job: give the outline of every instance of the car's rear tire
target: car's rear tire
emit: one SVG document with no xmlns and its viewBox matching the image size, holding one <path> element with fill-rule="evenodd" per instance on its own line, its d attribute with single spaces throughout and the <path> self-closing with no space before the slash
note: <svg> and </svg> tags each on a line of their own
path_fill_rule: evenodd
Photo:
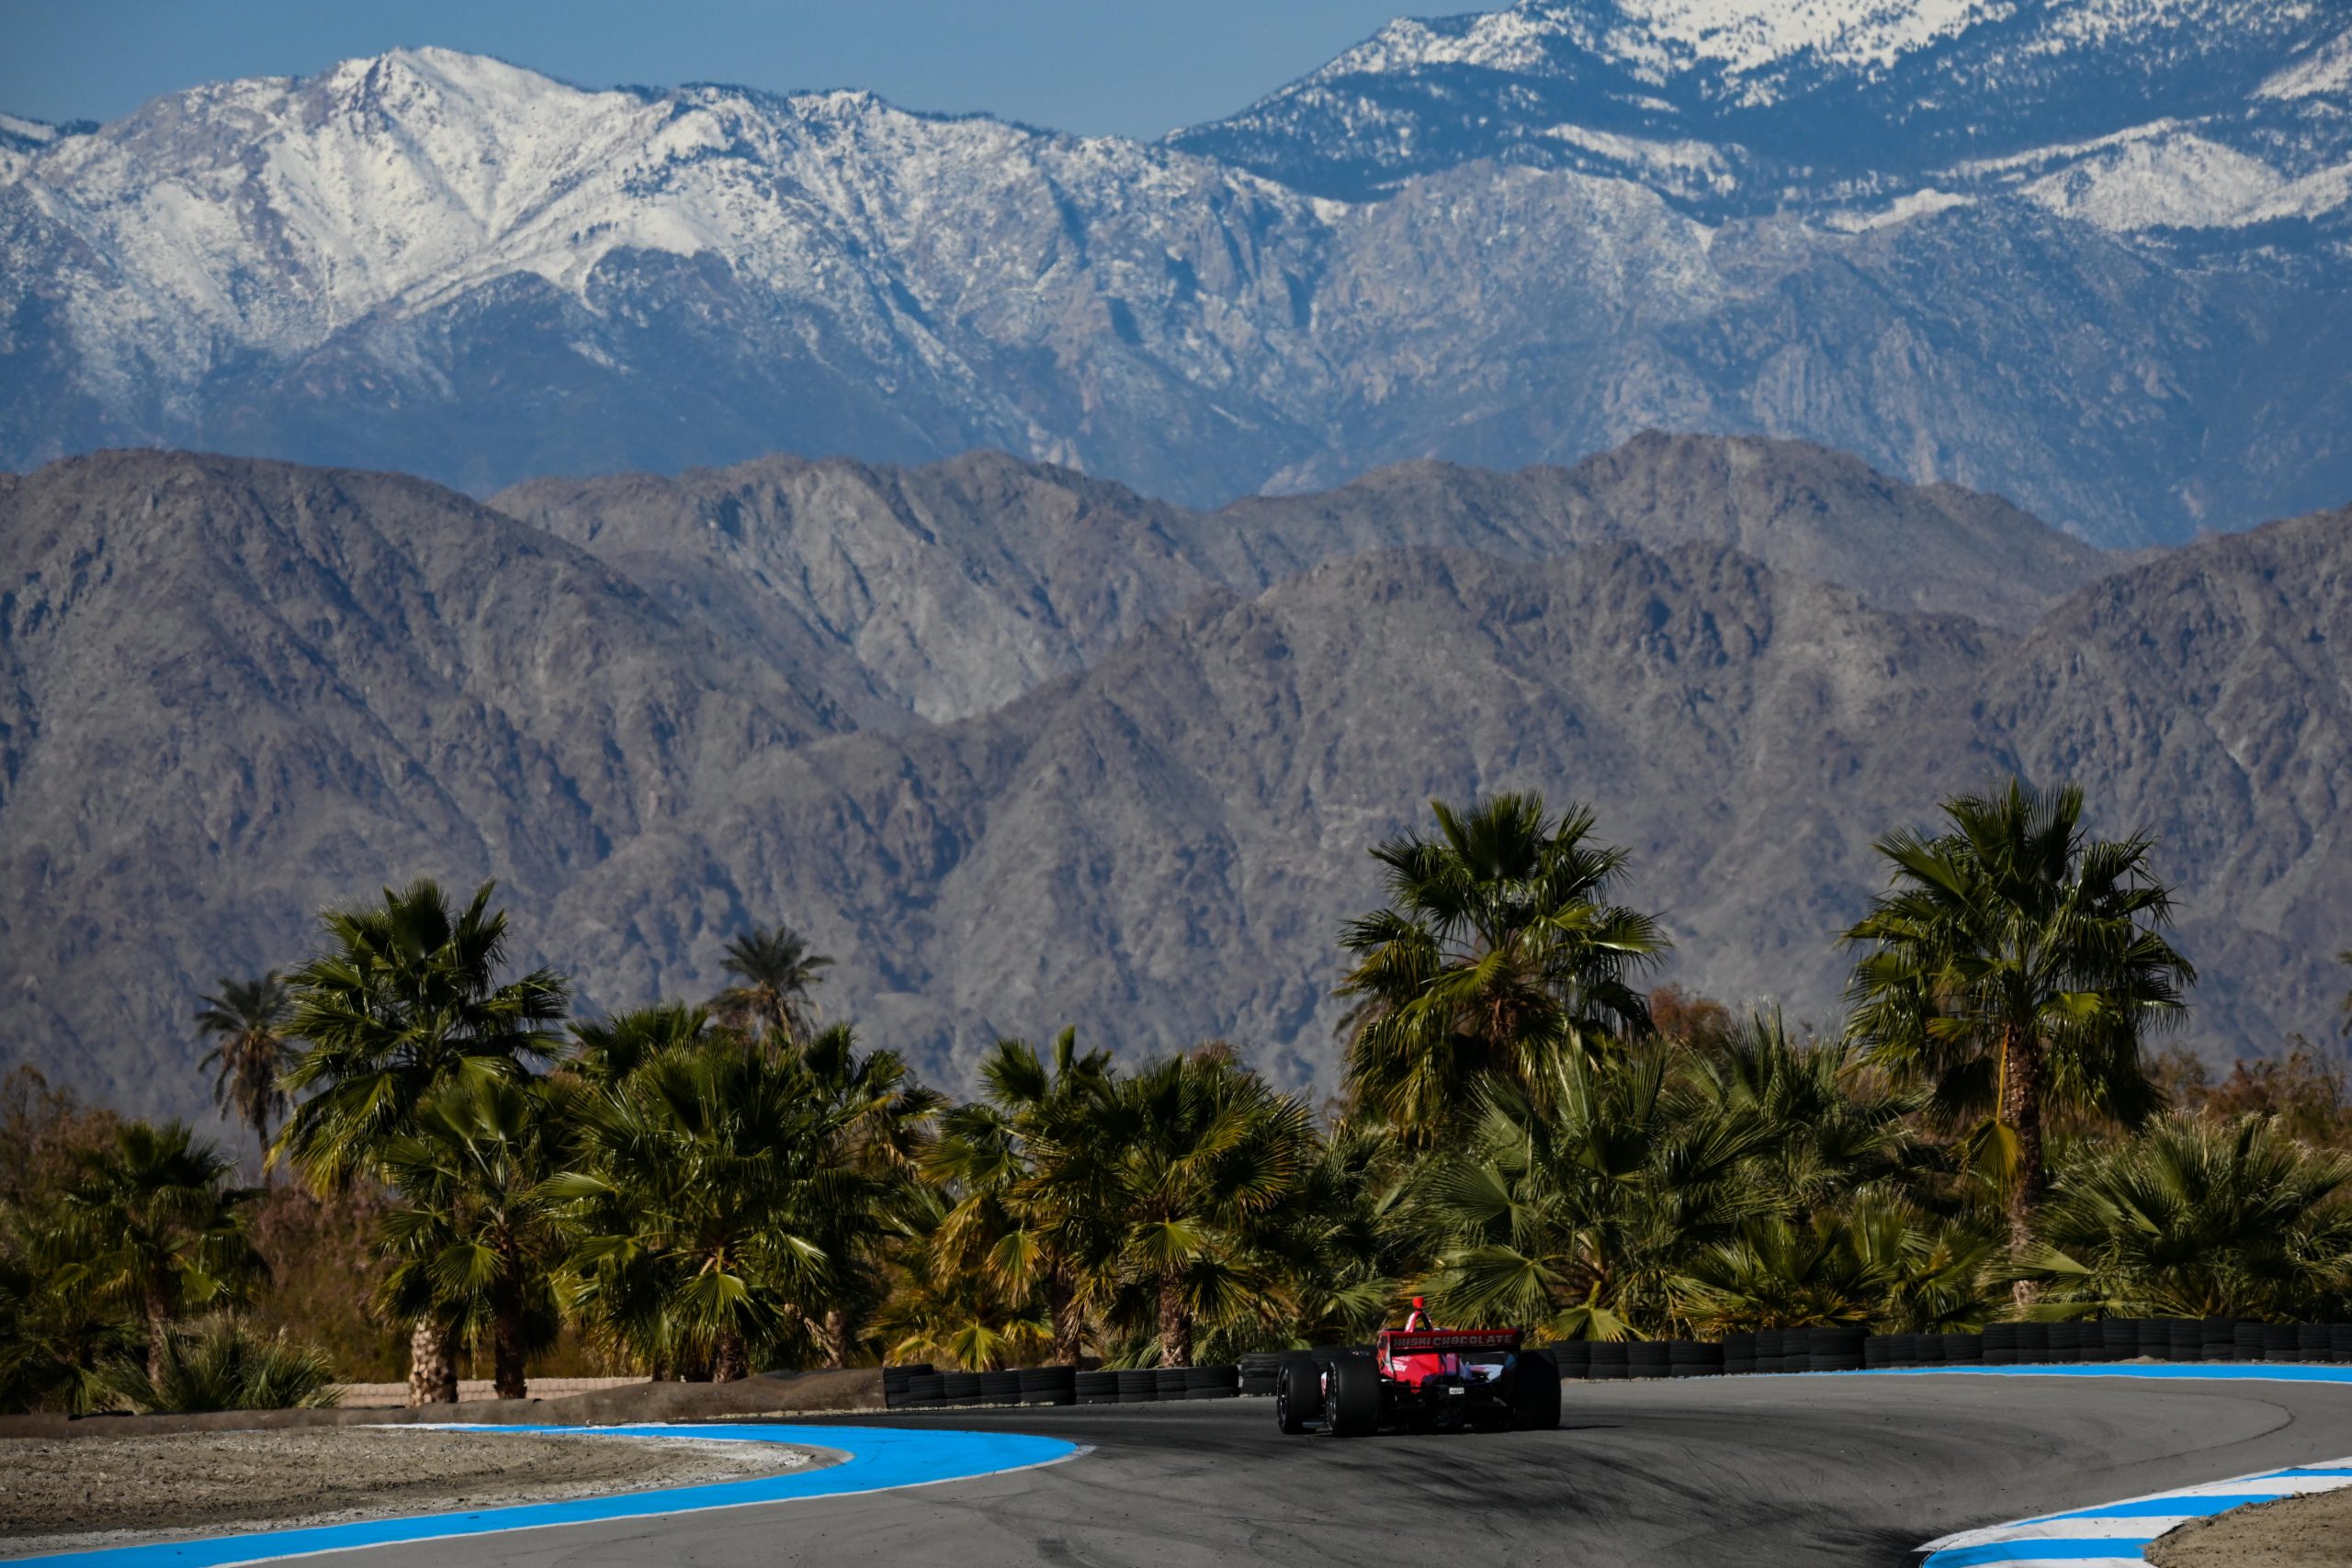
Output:
<svg viewBox="0 0 2352 1568">
<path fill-rule="evenodd" d="M 1561 1413 L 1561 1382 L 1556 1365 L 1547 1351 L 1522 1351 L 1513 1370 L 1512 1400 L 1513 1427 L 1521 1430 L 1547 1430 L 1558 1427 Z"/>
<path fill-rule="evenodd" d="M 1289 1436 L 1305 1432 L 1308 1423 L 1321 1416 L 1323 1402 L 1318 1368 L 1310 1359 L 1286 1360 L 1280 1368 L 1275 1396 L 1275 1410 L 1279 1430 Z"/>
<path fill-rule="evenodd" d="M 1333 1435 L 1344 1438 L 1368 1435 L 1379 1426 L 1381 1403 L 1378 1370 L 1371 1358 L 1347 1352 L 1326 1363 L 1328 1399 L 1327 1423 Z"/>
</svg>

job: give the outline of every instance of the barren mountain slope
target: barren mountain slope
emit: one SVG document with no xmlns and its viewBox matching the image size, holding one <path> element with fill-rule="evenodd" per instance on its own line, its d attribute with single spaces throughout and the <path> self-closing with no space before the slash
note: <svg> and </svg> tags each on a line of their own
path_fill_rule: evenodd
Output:
<svg viewBox="0 0 2352 1568">
<path fill-rule="evenodd" d="M 491 504 L 580 544 L 671 604 L 691 610 L 789 665 L 824 671 L 829 692 L 864 690 L 874 702 L 854 706 L 863 726 L 902 727 L 874 710 L 881 703 L 940 722 L 987 712 L 1054 676 L 1081 669 L 1121 639 L 1218 586 L 1249 594 L 1329 560 L 1379 548 L 1437 546 L 1538 560 L 1594 542 L 1730 545 L 1778 570 L 1849 587 L 1878 606 L 1959 612 L 2015 629 L 2117 562 L 1996 498 L 1945 486 L 1915 487 L 1804 442 L 1650 434 L 1575 467 L 1498 473 L 1430 462 L 1399 465 L 1321 494 L 1250 499 L 1213 513 L 1188 513 L 1071 470 L 981 452 L 912 469 L 783 457 L 677 476 L 534 480 L 498 493 Z"/>
<path fill-rule="evenodd" d="M 722 469 L 691 469 L 673 479 L 646 474 L 531 480 L 496 494 L 490 504 L 582 546 L 654 592 L 780 660 L 838 662 L 850 669 L 875 703 L 938 721 L 994 709 L 1046 680 L 1078 669 L 1118 640 L 1226 581 L 1232 573 L 1197 544 L 1189 514 L 1072 470 L 978 452 L 913 468 L 775 456 Z"/>
<path fill-rule="evenodd" d="M 2158 865 L 2182 884 L 2183 937 L 2210 978 L 2190 1039 L 2226 1055 L 2326 1025 L 2348 858 L 2334 823 L 2346 787 L 2343 513 L 2206 543 L 2078 592 L 2022 640 L 1957 616 L 1865 605 L 1855 593 L 1790 577 L 1713 543 L 1650 549 L 1607 539 L 1538 559 L 1424 548 L 1334 559 L 1253 595 L 1209 595 L 1130 631 L 1176 565 L 1209 560 L 1170 525 L 1159 556 L 1102 549 L 1060 578 L 1052 552 L 1159 539 L 1169 513 L 990 458 L 908 476 L 866 473 L 843 538 L 887 647 L 927 649 L 942 626 L 968 634 L 959 681 L 1037 648 L 1009 705 L 933 726 L 872 683 L 891 724 L 843 734 L 822 682 L 855 664 L 902 672 L 844 635 L 823 660 L 797 663 L 782 636 L 711 632 L 699 602 L 638 588 L 575 547 L 418 481 L 176 456 L 108 456 L 52 467 L 0 496 L 0 1020 L 22 1056 L 130 1106 L 195 1110 L 194 994 L 220 975 L 300 956 L 313 911 L 388 881 L 498 875 L 517 918 L 518 957 L 555 961 L 580 977 L 589 1009 L 706 995 L 721 984 L 720 946 L 750 921 L 783 918 L 841 959 L 822 998 L 954 1082 L 984 1041 L 1071 1023 L 1130 1053 L 1225 1034 L 1295 1082 L 1330 1063 L 1335 930 L 1378 895 L 1365 848 L 1422 818 L 1430 796 L 1526 787 L 1585 800 L 1634 856 L 1626 896 L 1664 912 L 1688 983 L 1828 1021 L 1844 964 L 1832 942 L 1877 883 L 1871 836 L 2016 763 L 2039 782 L 2078 779 L 2100 827 L 2146 824 L 2163 839 Z M 848 469 L 776 467 L 796 550 Z M 1001 536 L 1011 553 L 938 577 L 941 608 L 901 584 Z"/>
<path fill-rule="evenodd" d="M 1534 565 L 1428 550 L 1385 553 L 1326 566 L 1250 602 L 1218 601 L 1124 644 L 1087 674 L 1046 686 L 1001 713 L 894 741 L 856 736 L 754 761 L 729 807 L 696 831 L 634 842 L 573 887 L 566 909 L 605 935 L 590 965 L 635 991 L 686 988 L 682 967 L 632 943 L 631 931 L 671 929 L 713 883 L 733 902 L 797 910 L 841 964 L 834 992 L 883 1037 L 968 1059 L 996 1031 L 1046 1032 L 1068 1021 L 1132 1052 L 1220 1033 L 1276 1053 L 1295 1078 L 1328 1062 L 1336 926 L 1377 896 L 1368 846 L 1421 816 L 1428 799 L 1516 786 L 1595 800 L 1608 837 L 1637 852 L 1629 895 L 1667 909 L 1686 975 L 1736 997 L 1774 992 L 1819 1015 L 1835 990 L 1831 939 L 1856 905 L 1869 834 L 1925 807 L 1968 742 L 1949 696 L 1984 660 L 1980 628 L 1961 619 L 1890 616 L 1724 552 L 1603 547 Z"/>
<path fill-rule="evenodd" d="M 2160 864 L 2181 883 L 2182 927 L 2204 972 L 2202 1032 L 2250 1035 L 2256 1043 L 2327 1030 L 2352 978 L 2332 957 L 2352 943 L 2352 509 L 2337 510 L 2201 542 L 2082 592 L 2036 628 L 1986 682 L 1981 696 L 1982 728 L 2029 776 L 2081 780 L 2110 830 L 2145 823 L 2161 836 Z"/>
<path fill-rule="evenodd" d="M 214 977 L 298 958 L 322 906 L 418 874 L 503 880 L 527 946 L 557 953 L 560 893 L 575 875 L 647 824 L 695 809 L 697 790 L 761 749 L 798 744 L 835 726 L 823 696 L 682 621 L 586 554 L 439 488 L 404 478 L 170 454 L 110 453 L 49 467 L 0 495 L 0 1018 L 11 1051 L 133 1109 L 188 1109 L 198 1100 L 189 1014 Z M 708 918 L 731 928 L 742 912 L 713 908 Z"/>
</svg>

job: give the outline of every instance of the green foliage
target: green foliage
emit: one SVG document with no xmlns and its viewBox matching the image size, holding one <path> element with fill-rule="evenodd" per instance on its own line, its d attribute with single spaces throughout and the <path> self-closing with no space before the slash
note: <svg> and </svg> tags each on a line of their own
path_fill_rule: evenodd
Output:
<svg viewBox="0 0 2352 1568">
<path fill-rule="evenodd" d="M 2006 1184 L 2019 1240 L 2042 1184 L 2044 1120 L 2054 1108 L 2137 1125 L 2158 1103 L 2141 1065 L 2141 1044 L 2148 1032 L 2178 1017 L 2195 969 L 2161 934 L 2170 917 L 2170 895 L 2150 870 L 2151 840 L 2140 834 L 2120 840 L 2091 840 L 2081 829 L 2082 794 L 2071 787 L 2039 795 L 2014 780 L 2002 792 L 1946 802 L 1951 831 L 1933 837 L 1897 831 L 1875 846 L 1893 866 L 1893 885 L 1845 939 L 1868 950 L 1852 973 L 1849 1032 L 1882 1067 L 1932 1088 L 1931 1111 L 1947 1124 L 1962 1128 L 1976 1162 Z"/>
<path fill-rule="evenodd" d="M 144 1320 L 150 1371 L 159 1369 L 169 1323 L 186 1315 L 244 1304 L 266 1269 L 250 1238 L 248 1206 L 255 1192 L 229 1186 L 232 1164 L 177 1121 L 156 1125 L 141 1122 L 119 1127 L 111 1147 L 80 1156 L 81 1177 L 64 1194 L 62 1223 L 74 1258 L 60 1288 L 82 1290 Z"/>
<path fill-rule="evenodd" d="M 548 1057 L 557 1046 L 549 1027 L 562 1020 L 568 987 L 561 977 L 542 969 L 502 984 L 507 927 L 504 913 L 488 908 L 492 886 L 485 883 L 462 910 L 454 910 L 436 884 L 422 879 L 402 891 L 385 890 L 378 907 L 330 912 L 323 919 L 326 949 L 294 973 L 292 1030 L 308 1046 L 282 1080 L 289 1091 L 307 1095 L 280 1133 L 276 1150 L 322 1187 L 376 1171 L 386 1145 L 410 1130 L 416 1108 L 454 1079 L 519 1081 L 528 1062 Z"/>
<path fill-rule="evenodd" d="M 2044 1316 L 2101 1312 L 2124 1315 L 2237 1315 L 2293 1320 L 2343 1314 L 2352 1289 L 2352 1154 L 2315 1150 L 2284 1134 L 2268 1119 L 2247 1115 L 2229 1123 L 2177 1112 L 2154 1123 L 2142 1137 L 2087 1146 L 2059 1175 L 2052 1197 L 2037 1217 L 2034 1243 L 2019 1254 L 2011 1273 L 2041 1288 Z"/>
<path fill-rule="evenodd" d="M 583 1092 L 570 1102 L 577 1136 L 571 1165 L 543 1184 L 540 1196 L 559 1205 L 571 1245 L 566 1272 L 569 1302 L 607 1341 L 625 1346 L 659 1371 L 708 1371 L 718 1377 L 742 1376 L 754 1361 L 805 1359 L 819 1320 L 847 1283 L 853 1263 L 840 1247 L 845 1230 L 868 1230 L 890 1187 L 851 1156 L 858 1129 L 876 1113 L 869 1099 L 836 1092 L 798 1052 L 746 1049 L 725 1040 L 656 1055 L 619 1082 Z"/>
<path fill-rule="evenodd" d="M 1347 924 L 1340 940 L 1353 963 L 1339 990 L 1353 1001 L 1346 1069 L 1349 1095 L 1362 1112 L 1392 1125 L 1420 1147 L 1450 1137 L 1479 1085 L 1505 1079 L 1541 1102 L 1567 1062 L 1589 1059 L 1649 1029 L 1647 1005 L 1630 979 L 1668 946 L 1652 918 L 1605 899 L 1625 860 L 1624 851 L 1590 845 L 1593 813 L 1577 807 L 1554 820 L 1532 795 L 1503 795 L 1463 809 L 1432 802 L 1439 830 L 1435 839 L 1407 833 L 1373 851 L 1385 870 L 1388 906 Z"/>
<path fill-rule="evenodd" d="M 325 919 L 325 947 L 288 983 L 224 981 L 203 1012 L 217 1096 L 257 1131 L 299 1096 L 273 1146 L 311 1186 L 258 1196 L 230 1186 L 228 1162 L 176 1124 L 116 1123 L 20 1072 L 0 1084 L 0 1397 L 10 1407 L 229 1408 L 315 1397 L 327 1363 L 282 1324 L 336 1323 L 335 1354 L 365 1366 L 392 1348 L 366 1307 L 417 1325 L 412 1355 L 486 1343 L 503 1392 L 558 1338 L 663 1378 L 734 1378 L 758 1366 L 916 1358 L 974 1369 L 1094 1356 L 1114 1366 L 1229 1359 L 1247 1350 L 1364 1338 L 1417 1292 L 1442 1320 L 1601 1339 L 1823 1324 L 1928 1332 L 1984 1324 L 2012 1285 L 2035 1314 L 2352 1314 L 2352 1119 L 2341 1069 L 2307 1047 L 2214 1081 L 2185 1054 L 2143 1067 L 2145 1037 L 2179 1015 L 2194 970 L 2162 935 L 2171 909 L 2143 839 L 2089 840 L 2077 794 L 2012 787 L 1947 803 L 1948 832 L 1883 840 L 1894 884 L 1859 925 L 1849 1027 L 1826 1043 L 1672 988 L 1642 997 L 1632 982 L 1666 945 L 1650 918 L 1608 900 L 1626 857 L 1592 842 L 1589 810 L 1551 818 L 1532 795 L 1435 808 L 1437 833 L 1382 844 L 1388 905 L 1346 927 L 1347 1093 L 1328 1128 L 1217 1043 L 1123 1072 L 1106 1051 L 1003 1039 L 979 1064 L 980 1099 L 954 1106 L 842 1023 L 819 1030 L 808 998 L 828 961 L 786 927 L 751 931 L 727 948 L 734 986 L 707 1007 L 667 1004 L 575 1024 L 558 1055 L 568 985 L 548 971 L 504 978 L 505 922 L 483 888 L 458 909 L 428 881 Z M 254 1236 L 278 1262 L 276 1333 L 230 1317 L 265 1276 Z M 2037 1212 L 2045 1143 L 2056 1184 Z"/>
<path fill-rule="evenodd" d="M 254 1132 L 256 1145 L 266 1163 L 271 1124 L 285 1112 L 288 1101 L 279 1078 L 292 1060 L 292 1048 L 286 1032 L 292 1010 L 291 998 L 279 974 L 275 969 L 255 979 L 243 980 L 222 976 L 218 995 L 203 997 L 196 1019 L 200 1033 L 216 1042 L 199 1063 L 199 1069 L 213 1072 L 215 1107 L 238 1118 Z"/>
<path fill-rule="evenodd" d="M 712 1012 L 737 1028 L 763 1031 L 786 1043 L 806 1041 L 815 1025 L 810 993 L 832 958 L 813 953 L 806 940 L 786 925 L 757 927 L 727 943 L 721 966 L 738 980 L 711 1002 Z"/>
<path fill-rule="evenodd" d="M 219 1316 L 189 1325 L 174 1325 L 164 1333 L 160 1354 L 152 1365 L 127 1357 L 104 1367 L 95 1378 L 95 1404 L 101 1407 L 141 1414 L 193 1414 L 220 1411 L 332 1407 L 339 1401 L 328 1359 L 318 1348 L 290 1339 L 283 1333 L 259 1335 L 232 1316 Z"/>
<path fill-rule="evenodd" d="M 553 1205 L 538 1190 L 557 1167 L 560 1127 L 559 1092 L 542 1079 L 518 1083 L 494 1077 L 461 1077 L 449 1082 L 418 1111 L 413 1131 L 387 1142 L 379 1157 L 380 1170 L 401 1198 L 379 1223 L 387 1251 L 396 1260 L 379 1291 L 384 1310 L 397 1321 L 429 1321 L 454 1330 L 463 1340 L 490 1342 L 499 1396 L 524 1398 L 526 1358 L 552 1345 L 560 1326 L 550 1271 L 561 1247 Z"/>
<path fill-rule="evenodd" d="M 1316 1158 L 1316 1138 L 1304 1104 L 1277 1093 L 1217 1046 L 1167 1059 L 1083 1100 L 1071 1115 L 1051 1119 L 1031 1144 L 1032 1182 L 1053 1197 L 1052 1246 L 1073 1262 L 1078 1303 L 1109 1324 L 1151 1322 L 1166 1364 L 1188 1362 L 1196 1329 L 1272 1317 L 1279 1309 L 1281 1285 L 1267 1264 L 1286 1208 L 1298 1196 Z"/>
</svg>

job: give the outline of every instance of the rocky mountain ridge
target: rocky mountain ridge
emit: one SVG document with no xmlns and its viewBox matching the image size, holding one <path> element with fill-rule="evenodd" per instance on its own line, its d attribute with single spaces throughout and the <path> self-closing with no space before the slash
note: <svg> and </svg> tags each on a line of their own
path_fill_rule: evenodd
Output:
<svg viewBox="0 0 2352 1568">
<path fill-rule="evenodd" d="M 1420 546 L 1537 560 L 1604 541 L 1730 546 L 1782 572 L 1852 589 L 1872 604 L 1960 613 L 2015 631 L 2118 563 L 1997 499 L 1947 486 L 1906 486 L 1850 457 L 1799 443 L 1651 434 L 1568 468 L 1536 468 L 1503 474 L 1437 463 L 1400 464 L 1323 494 L 1250 499 L 1212 513 L 1193 513 L 1075 472 L 983 452 L 913 469 L 778 456 L 720 470 L 529 481 L 493 496 L 491 505 L 577 544 L 648 589 L 790 666 L 821 671 L 837 702 L 860 704 L 861 724 L 896 728 L 890 709 L 938 723 L 994 710 L 1055 676 L 1082 669 L 1123 639 L 1217 590 L 1250 596 L 1320 564 L 1374 550 Z"/>
<path fill-rule="evenodd" d="M 2060 573 L 2075 547 L 1985 498 L 1910 490 L 1837 456 L 1779 444 L 1656 437 L 1561 474 L 1406 468 L 1328 495 L 1193 514 L 1068 472 L 985 456 L 912 473 L 781 458 L 726 475 L 533 486 L 530 522 L 414 479 L 185 454 L 102 453 L 0 484 L 0 1023 L 42 1069 L 135 1109 L 198 1110 L 188 1008 L 213 977 L 299 957 L 321 906 L 420 874 L 502 882 L 524 952 L 581 976 L 587 1010 L 716 989 L 720 944 L 751 921 L 790 918 L 838 959 L 824 1001 L 953 1084 L 995 1032 L 1080 1029 L 1131 1054 L 1230 1036 L 1296 1085 L 1329 1079 L 1336 923 L 1377 897 L 1367 845 L 1419 818 L 1430 798 L 1521 786 L 1596 803 L 1605 836 L 1634 852 L 1629 896 L 1662 911 L 1679 945 L 1671 976 L 1736 1000 L 1777 998 L 1818 1022 L 1834 1017 L 1842 959 L 1832 940 L 1879 876 L 1869 838 L 2007 770 L 2085 784 L 2107 829 L 2149 825 L 2182 892 L 2183 939 L 2208 976 L 2191 1041 L 2213 1055 L 2264 1049 L 2331 1016 L 2350 878 L 2337 824 L 2352 720 L 2351 513 L 2311 517 L 2090 574 L 2020 633 L 1915 604 L 1917 584 L 1967 584 L 1947 562 L 1983 554 L 1982 581 Z M 1803 576 L 1876 538 L 1878 576 L 1860 593 Z M 857 616 L 822 590 L 827 538 L 865 595 Z"/>
</svg>

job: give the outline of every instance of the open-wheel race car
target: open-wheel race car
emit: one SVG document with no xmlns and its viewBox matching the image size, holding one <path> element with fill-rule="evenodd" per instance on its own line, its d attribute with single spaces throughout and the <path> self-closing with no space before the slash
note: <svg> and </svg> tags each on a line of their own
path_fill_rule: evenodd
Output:
<svg viewBox="0 0 2352 1568">
<path fill-rule="evenodd" d="M 1561 1406 L 1560 1373 L 1549 1353 L 1525 1348 L 1523 1332 L 1514 1329 L 1438 1330 L 1424 1325 L 1419 1299 L 1405 1329 L 1382 1330 L 1373 1349 L 1341 1348 L 1284 1352 L 1275 1395 L 1278 1425 L 1286 1435 L 1319 1429 L 1342 1438 L 1385 1430 L 1547 1429 L 1558 1427 Z"/>
</svg>

